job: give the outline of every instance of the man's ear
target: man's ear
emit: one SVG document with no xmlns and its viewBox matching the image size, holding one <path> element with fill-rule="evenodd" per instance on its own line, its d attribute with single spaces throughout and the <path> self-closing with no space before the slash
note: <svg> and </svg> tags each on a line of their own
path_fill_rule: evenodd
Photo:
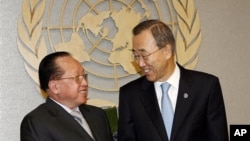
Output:
<svg viewBox="0 0 250 141">
<path fill-rule="evenodd" d="M 165 49 L 166 58 L 169 59 L 172 55 L 171 45 L 168 44 L 166 45 L 164 51 Z"/>
<path fill-rule="evenodd" d="M 50 80 L 48 86 L 50 90 L 50 91 L 54 93 L 54 94 L 58 94 L 58 85 L 56 81 L 55 80 L 51 80 L 51 82 Z"/>
</svg>

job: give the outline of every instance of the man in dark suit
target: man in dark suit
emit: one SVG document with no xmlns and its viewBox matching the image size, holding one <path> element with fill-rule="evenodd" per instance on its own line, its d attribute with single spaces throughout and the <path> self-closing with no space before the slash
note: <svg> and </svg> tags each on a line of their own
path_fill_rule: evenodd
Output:
<svg viewBox="0 0 250 141">
<path fill-rule="evenodd" d="M 177 63 L 175 61 L 175 40 L 171 31 L 167 25 L 160 21 L 156 20 L 147 20 L 137 25 L 133 30 L 133 47 L 132 51 L 134 59 L 145 75 L 140 78 L 120 87 L 119 104 L 118 140 L 119 141 L 228 141 L 228 133 L 226 115 L 221 87 L 218 78 L 209 74 L 185 69 Z M 173 121 L 170 125 L 170 130 L 167 130 L 164 121 L 171 121 L 170 118 L 163 118 L 167 114 L 162 114 L 163 110 L 168 106 L 163 104 L 162 96 L 165 92 L 170 99 L 170 109 L 174 111 Z M 164 92 L 161 88 L 162 83 L 168 83 L 170 88 Z"/>
<path fill-rule="evenodd" d="M 25 116 L 21 124 L 21 141 L 112 141 L 112 136 L 108 120 L 103 110 L 97 107 L 86 105 L 88 90 L 88 86 L 87 75 L 82 65 L 67 52 L 56 52 L 46 56 L 41 62 L 39 68 L 39 77 L 41 89 L 45 91 L 48 95 L 46 102 L 35 109 Z M 78 113 L 78 115 L 72 114 L 74 112 Z"/>
</svg>

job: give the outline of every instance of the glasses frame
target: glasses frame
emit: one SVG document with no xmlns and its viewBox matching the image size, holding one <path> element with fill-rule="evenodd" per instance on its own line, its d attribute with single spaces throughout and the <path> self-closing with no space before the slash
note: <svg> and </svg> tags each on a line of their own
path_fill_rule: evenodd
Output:
<svg viewBox="0 0 250 141">
<path fill-rule="evenodd" d="M 88 73 L 83 73 L 85 74 L 75 76 L 73 77 L 63 77 L 56 80 L 70 79 L 72 79 L 77 83 L 78 83 L 82 82 L 83 78 L 85 81 L 88 81 Z"/>
<path fill-rule="evenodd" d="M 144 61 L 147 60 L 149 56 L 157 52 L 163 48 L 164 48 L 163 46 L 162 48 L 158 48 L 158 49 L 146 55 L 142 55 L 139 53 L 137 54 L 139 55 L 132 54 L 132 58 L 136 61 L 138 61 L 141 57 Z M 134 53 L 135 52 L 140 52 L 141 51 L 137 51 L 133 49 L 130 50 Z"/>
</svg>

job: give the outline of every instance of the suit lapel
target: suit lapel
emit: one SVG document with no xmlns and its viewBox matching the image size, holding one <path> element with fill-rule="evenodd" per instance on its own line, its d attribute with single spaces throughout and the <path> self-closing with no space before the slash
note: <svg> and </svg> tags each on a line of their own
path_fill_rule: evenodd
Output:
<svg viewBox="0 0 250 141">
<path fill-rule="evenodd" d="M 65 126 L 66 129 L 67 127 L 70 131 L 78 133 L 84 139 L 87 141 L 93 141 L 93 140 L 88 134 L 74 118 L 61 107 L 49 98 L 47 98 L 46 105 L 52 115 L 53 117 L 54 115 L 55 120 Z"/>
<path fill-rule="evenodd" d="M 173 124 L 171 137 L 172 139 L 176 136 L 178 135 L 178 131 L 182 126 L 182 125 L 185 121 L 186 123 L 185 118 L 188 114 L 191 107 L 190 107 L 192 102 L 193 96 L 192 92 L 193 88 L 192 77 L 190 74 L 186 74 L 190 71 L 184 69 L 183 67 L 179 66 L 180 68 L 181 76 L 180 74 L 179 90 L 177 98 L 175 113 L 174 118 Z"/>
<path fill-rule="evenodd" d="M 148 116 L 151 120 L 151 121 L 158 132 L 162 139 L 163 140 L 167 140 L 167 135 L 165 131 L 165 128 L 161 114 L 158 104 L 158 103 L 155 90 L 154 87 L 154 83 L 152 82 L 147 81 L 146 78 L 145 78 L 141 88 L 142 88 L 142 93 L 140 94 L 140 98 L 142 103 L 144 106 L 146 113 L 147 111 Z"/>
<path fill-rule="evenodd" d="M 97 126 L 93 123 L 96 123 L 95 116 L 92 116 L 92 115 L 89 108 L 85 105 L 80 105 L 79 108 L 81 112 L 88 124 L 91 131 L 93 135 L 96 140 L 100 140 L 100 136 L 99 138 L 97 131 L 98 127 L 95 127 Z M 93 132 L 94 131 L 96 132 Z"/>
</svg>

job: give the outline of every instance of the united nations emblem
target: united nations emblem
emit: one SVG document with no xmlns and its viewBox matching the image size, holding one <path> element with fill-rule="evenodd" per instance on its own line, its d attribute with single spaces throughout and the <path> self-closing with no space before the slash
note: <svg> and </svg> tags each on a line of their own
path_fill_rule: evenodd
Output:
<svg viewBox="0 0 250 141">
<path fill-rule="evenodd" d="M 195 68 L 198 60 L 198 51 L 201 41 L 200 21 L 198 11 L 195 9 L 193 0 L 136 0 L 90 0 L 66 0 L 62 1 L 46 0 L 23 0 L 21 15 L 18 21 L 18 37 L 17 41 L 19 50 L 24 59 L 24 66 L 27 72 L 37 85 L 39 85 L 37 70 L 41 59 L 49 53 L 59 51 L 68 51 L 85 66 L 84 67 L 89 74 L 89 86 L 94 90 L 110 92 L 116 93 L 121 85 L 140 76 L 140 70 L 133 64 L 130 50 L 132 47 L 131 43 L 132 35 L 132 28 L 140 22 L 146 19 L 159 19 L 167 23 L 171 28 L 176 38 L 177 43 L 176 60 L 185 67 L 191 69 Z"/>
</svg>

